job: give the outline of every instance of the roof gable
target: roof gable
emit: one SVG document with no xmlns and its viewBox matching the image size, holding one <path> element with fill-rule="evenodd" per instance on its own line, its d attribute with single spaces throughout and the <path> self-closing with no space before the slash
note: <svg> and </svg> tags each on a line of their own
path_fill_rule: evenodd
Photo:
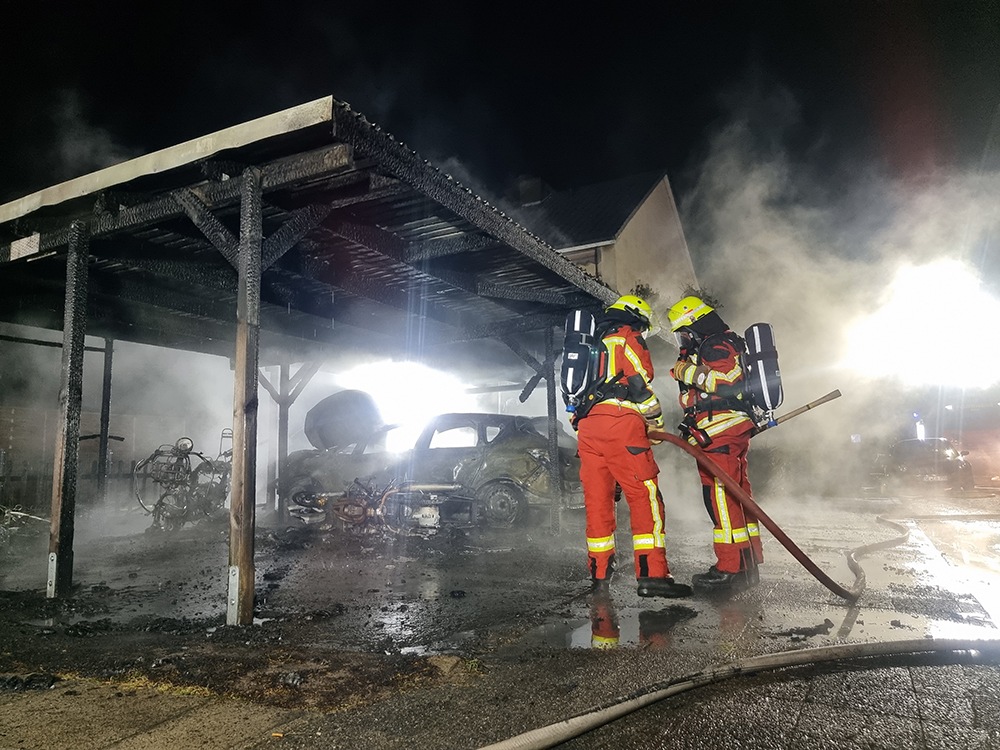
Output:
<svg viewBox="0 0 1000 750">
<path fill-rule="evenodd" d="M 516 219 L 525 227 L 557 249 L 613 242 L 638 208 L 666 175 L 661 171 L 647 172 L 550 194 L 539 203 L 510 210 Z"/>
</svg>

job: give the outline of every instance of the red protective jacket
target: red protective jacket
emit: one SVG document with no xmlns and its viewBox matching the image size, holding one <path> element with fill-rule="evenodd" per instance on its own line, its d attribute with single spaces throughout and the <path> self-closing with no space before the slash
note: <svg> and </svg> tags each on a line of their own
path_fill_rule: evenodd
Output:
<svg viewBox="0 0 1000 750">
<path fill-rule="evenodd" d="M 747 471 L 747 457 L 753 422 L 742 406 L 742 385 L 744 374 L 740 359 L 742 347 L 731 332 L 709 336 L 695 353 L 690 353 L 674 365 L 670 374 L 681 384 L 680 403 L 685 411 L 685 422 L 707 434 L 711 441 L 704 449 L 748 494 L 752 493 Z M 716 567 L 722 572 L 735 573 L 764 561 L 757 519 L 744 513 L 738 501 L 729 495 L 721 481 L 699 466 L 706 509 L 714 521 L 713 544 L 717 559 Z M 692 445 L 699 444 L 694 437 L 688 437 Z"/>
<path fill-rule="evenodd" d="M 635 574 L 637 578 L 662 578 L 670 574 L 665 553 L 664 506 L 657 482 L 658 469 L 647 434 L 647 424 L 662 430 L 662 416 L 659 401 L 650 388 L 653 372 L 652 362 L 644 340 L 638 331 L 624 324 L 603 336 L 608 374 L 606 382 L 613 384 L 578 423 L 578 450 L 581 461 L 580 475 L 584 491 L 588 561 L 592 579 L 604 579 L 609 576 L 616 549 L 615 486 L 620 486 L 629 506 Z"/>
<path fill-rule="evenodd" d="M 671 376 L 681 384 L 679 402 L 689 423 L 703 430 L 712 437 L 751 421 L 741 404 L 744 373 L 741 361 L 741 348 L 735 339 L 723 333 L 707 337 L 697 351 L 678 361 L 671 370 Z"/>
<path fill-rule="evenodd" d="M 619 383 L 618 393 L 613 394 L 594 405 L 589 414 L 619 414 L 622 409 L 633 410 L 658 428 L 662 428 L 661 404 L 650 386 L 654 376 L 654 371 L 648 347 L 641 333 L 626 324 L 605 334 L 602 339 L 607 360 L 605 381 Z"/>
</svg>

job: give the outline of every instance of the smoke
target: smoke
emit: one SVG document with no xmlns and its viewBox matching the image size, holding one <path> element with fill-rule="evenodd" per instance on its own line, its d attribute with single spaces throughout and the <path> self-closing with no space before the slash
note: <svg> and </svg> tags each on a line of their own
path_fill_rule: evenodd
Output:
<svg viewBox="0 0 1000 750">
<path fill-rule="evenodd" d="M 908 386 L 905 378 L 884 373 L 883 363 L 848 362 L 852 335 L 873 340 L 869 351 L 888 351 L 902 331 L 879 323 L 875 314 L 890 297 L 901 270 L 948 261 L 981 275 L 983 289 L 997 292 L 999 279 L 990 240 L 999 227 L 994 195 L 1000 186 L 1000 173 L 952 170 L 897 177 L 886 174 L 879 163 L 825 164 L 795 162 L 787 143 L 800 135 L 799 109 L 793 96 L 779 87 L 765 92 L 752 88 L 744 97 L 730 101 L 733 116 L 711 136 L 707 153 L 680 208 L 701 288 L 721 301 L 720 315 L 738 332 L 757 320 L 774 324 L 785 395 L 786 412 L 838 388 L 844 396 L 754 440 L 788 455 L 805 484 L 824 482 L 824 475 L 848 468 L 851 452 L 864 453 L 903 431 L 914 407 L 926 400 L 928 390 Z M 952 358 L 956 367 L 993 366 L 978 362 L 975 347 L 956 351 L 929 331 L 895 361 L 896 373 L 927 367 L 927 357 Z M 956 330 L 991 324 L 985 320 L 964 320 L 968 298 L 952 298 L 944 285 L 918 302 L 908 326 L 923 326 L 923 315 L 950 320 Z"/>
<path fill-rule="evenodd" d="M 56 161 L 51 172 L 58 178 L 67 179 L 83 175 L 138 156 L 139 152 L 117 144 L 107 130 L 89 123 L 83 98 L 77 91 L 61 90 L 55 96 L 51 115 L 55 127 L 53 157 Z"/>
</svg>

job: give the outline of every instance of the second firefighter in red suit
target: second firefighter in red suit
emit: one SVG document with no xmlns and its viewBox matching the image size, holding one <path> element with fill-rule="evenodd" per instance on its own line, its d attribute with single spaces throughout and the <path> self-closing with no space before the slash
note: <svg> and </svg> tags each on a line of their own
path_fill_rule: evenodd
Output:
<svg viewBox="0 0 1000 750">
<path fill-rule="evenodd" d="M 627 294 L 608 307 L 597 326 L 607 360 L 605 371 L 607 375 L 595 401 L 582 418 L 575 418 L 581 464 L 580 474 L 584 492 L 588 561 L 592 580 L 598 585 L 606 584 L 613 572 L 616 550 L 616 484 L 620 486 L 629 508 L 635 573 L 640 596 L 684 597 L 692 593 L 690 586 L 676 582 L 670 573 L 665 552 L 664 505 L 657 481 L 658 469 L 647 433 L 648 429 L 662 430 L 663 422 L 659 401 L 650 387 L 654 371 L 643 333 L 655 325 L 653 312 L 646 300 Z"/>
<path fill-rule="evenodd" d="M 698 297 L 688 296 L 675 303 L 668 312 L 671 330 L 677 334 L 680 356 L 670 373 L 680 386 L 680 403 L 685 415 L 682 429 L 692 445 L 698 445 L 750 496 L 751 490 L 747 469 L 749 442 L 755 425 L 742 398 L 744 372 L 741 360 L 742 342 L 713 308 Z M 714 548 L 716 563 L 704 574 L 694 577 L 695 588 L 726 589 L 758 583 L 757 565 L 764 561 L 757 519 L 744 513 L 741 504 L 727 492 L 723 482 L 698 465 L 706 507 L 714 523 Z"/>
</svg>

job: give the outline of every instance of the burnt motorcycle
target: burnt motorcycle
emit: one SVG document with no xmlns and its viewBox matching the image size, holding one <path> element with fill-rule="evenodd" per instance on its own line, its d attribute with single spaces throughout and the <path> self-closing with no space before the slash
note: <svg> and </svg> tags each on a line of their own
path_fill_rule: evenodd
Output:
<svg viewBox="0 0 1000 750">
<path fill-rule="evenodd" d="M 306 524 L 328 524 L 344 530 L 366 533 L 385 531 L 399 535 L 430 535 L 444 527 L 471 527 L 477 524 L 477 504 L 472 497 L 463 497 L 461 485 L 431 484 L 391 481 L 386 486 L 355 479 L 348 489 L 341 493 L 316 492 L 303 489 L 292 492 L 288 514 Z"/>
</svg>

